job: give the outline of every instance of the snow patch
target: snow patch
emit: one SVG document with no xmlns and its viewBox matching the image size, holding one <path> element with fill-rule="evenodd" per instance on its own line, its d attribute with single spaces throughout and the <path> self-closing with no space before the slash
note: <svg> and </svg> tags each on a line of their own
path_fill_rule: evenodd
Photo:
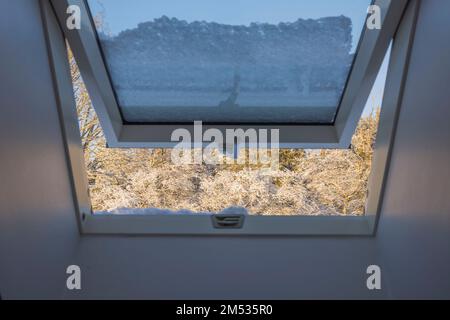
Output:
<svg viewBox="0 0 450 320">
<path fill-rule="evenodd" d="M 160 215 L 202 215 L 225 214 L 239 214 L 248 215 L 247 209 L 237 206 L 233 206 L 224 209 L 219 212 L 209 212 L 205 211 L 201 212 L 193 211 L 185 209 L 179 210 L 173 210 L 157 208 L 118 208 L 110 210 L 102 211 L 97 211 L 93 214 L 98 215 Z"/>
</svg>

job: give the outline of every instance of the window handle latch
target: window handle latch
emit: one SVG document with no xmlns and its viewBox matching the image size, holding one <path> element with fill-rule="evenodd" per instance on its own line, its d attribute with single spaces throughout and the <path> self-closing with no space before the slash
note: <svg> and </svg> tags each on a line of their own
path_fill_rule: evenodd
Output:
<svg viewBox="0 0 450 320">
<path fill-rule="evenodd" d="M 214 228 L 223 229 L 237 229 L 242 228 L 244 222 L 245 216 L 246 215 L 240 214 L 213 214 L 212 217 L 213 226 Z"/>
</svg>

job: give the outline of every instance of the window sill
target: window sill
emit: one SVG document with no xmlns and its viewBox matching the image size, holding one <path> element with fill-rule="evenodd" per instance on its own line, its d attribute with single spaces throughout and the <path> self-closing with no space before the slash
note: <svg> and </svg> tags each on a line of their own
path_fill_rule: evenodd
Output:
<svg viewBox="0 0 450 320">
<path fill-rule="evenodd" d="M 247 216 L 241 229 L 217 229 L 213 227 L 211 215 L 114 215 L 110 215 L 87 215 L 82 222 L 82 233 L 89 235 L 93 234 L 98 235 L 199 235 L 213 236 L 217 235 L 222 236 L 226 235 L 265 236 L 373 236 L 373 224 L 370 216 Z"/>
</svg>

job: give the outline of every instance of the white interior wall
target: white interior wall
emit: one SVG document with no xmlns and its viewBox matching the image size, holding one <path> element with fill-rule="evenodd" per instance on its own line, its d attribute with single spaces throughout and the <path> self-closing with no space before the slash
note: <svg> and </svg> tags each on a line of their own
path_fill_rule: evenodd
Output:
<svg viewBox="0 0 450 320">
<path fill-rule="evenodd" d="M 79 238 L 62 140 L 43 30 L 38 0 L 0 1 L 0 256 L 0 292 L 4 298 L 47 298 L 60 297 L 65 286 L 65 268 L 73 256 Z"/>
<path fill-rule="evenodd" d="M 322 298 L 370 298 L 381 297 L 383 293 L 366 290 L 366 267 L 370 264 L 379 262 L 375 256 L 373 240 L 368 238 L 279 238 L 261 237 L 257 238 L 173 237 L 122 238 L 105 237 L 90 237 L 83 239 L 79 248 L 77 260 L 81 263 L 84 270 L 85 290 L 77 294 L 70 292 L 69 296 L 121 298 L 202 299 L 277 299 Z"/>
<path fill-rule="evenodd" d="M 411 55 L 410 68 L 405 88 L 391 163 L 390 175 L 386 189 L 384 202 L 377 240 L 378 249 L 381 254 L 384 269 L 389 277 L 391 289 L 388 296 L 399 298 L 450 298 L 450 19 L 450 0 L 422 0 L 415 38 L 415 42 Z"/>
<path fill-rule="evenodd" d="M 423 0 L 405 95 L 396 139 L 384 206 L 377 238 L 353 237 L 250 237 L 118 237 L 92 236 L 80 238 L 78 234 L 63 146 L 37 0 L 17 0 L 0 2 L 0 32 L 2 43 L 0 54 L 0 103 L 2 112 L 0 120 L 0 291 L 4 298 L 217 298 L 374 298 L 412 296 L 450 298 L 449 278 L 446 272 L 449 260 L 449 186 L 450 140 L 448 120 L 450 116 L 450 91 L 445 87 L 449 82 L 449 44 L 434 38 L 436 34 L 450 38 L 448 23 L 444 18 L 450 16 L 450 4 L 445 0 Z M 82 290 L 78 292 L 64 290 L 66 266 L 73 263 L 82 267 Z M 366 267 L 371 264 L 382 265 L 383 291 L 376 292 L 365 289 Z M 411 282 L 407 271 L 417 279 Z"/>
</svg>

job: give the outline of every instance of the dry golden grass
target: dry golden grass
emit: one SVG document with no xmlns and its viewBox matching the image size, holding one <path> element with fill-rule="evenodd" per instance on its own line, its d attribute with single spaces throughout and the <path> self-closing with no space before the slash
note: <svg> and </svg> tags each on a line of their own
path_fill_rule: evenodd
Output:
<svg viewBox="0 0 450 320">
<path fill-rule="evenodd" d="M 69 54 L 84 152 L 93 210 L 111 210 L 122 207 L 135 208 L 157 207 L 175 210 L 184 209 L 216 212 L 231 206 L 243 206 L 252 214 L 280 215 L 349 214 L 358 215 L 364 213 L 368 179 L 371 165 L 373 145 L 377 127 L 379 112 L 372 116 L 361 119 L 353 139 L 351 148 L 347 150 L 280 150 L 279 173 L 268 174 L 261 171 L 259 166 L 231 164 L 225 165 L 195 165 L 177 166 L 171 163 L 170 150 L 158 149 L 106 149 L 104 137 L 73 57 Z"/>
</svg>

